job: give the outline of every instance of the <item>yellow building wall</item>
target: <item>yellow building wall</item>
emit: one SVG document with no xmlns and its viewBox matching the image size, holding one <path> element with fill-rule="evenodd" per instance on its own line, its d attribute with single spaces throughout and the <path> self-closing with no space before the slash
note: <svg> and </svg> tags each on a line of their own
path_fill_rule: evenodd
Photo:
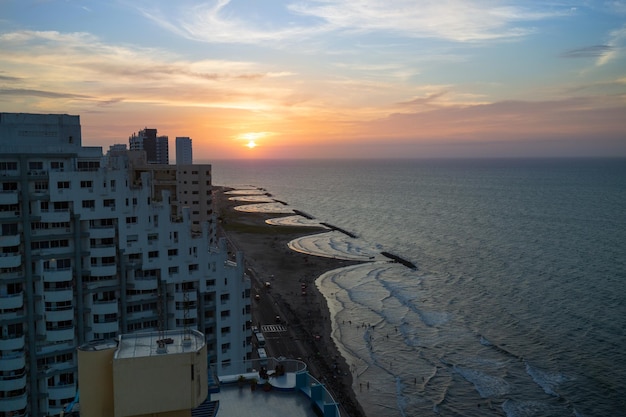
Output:
<svg viewBox="0 0 626 417">
<path fill-rule="evenodd" d="M 159 413 L 167 413 L 174 416 L 173 412 L 181 410 L 190 410 L 201 404 L 206 398 L 208 389 L 207 370 L 206 345 L 200 351 L 175 354 L 168 353 L 157 355 L 142 357 L 115 359 L 113 363 L 114 408 L 116 417 L 155 415 Z"/>
<path fill-rule="evenodd" d="M 78 349 L 78 375 L 80 398 L 80 409 L 81 415 L 92 417 L 109 417 L 113 416 L 114 403 L 113 392 L 113 380 L 112 363 L 116 347 L 113 346 L 107 349 L 97 350 L 86 350 Z"/>
</svg>

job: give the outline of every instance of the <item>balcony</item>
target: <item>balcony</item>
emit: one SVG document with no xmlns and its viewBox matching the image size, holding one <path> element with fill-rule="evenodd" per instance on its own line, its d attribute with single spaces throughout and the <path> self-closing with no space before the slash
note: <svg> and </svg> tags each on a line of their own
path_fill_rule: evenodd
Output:
<svg viewBox="0 0 626 417">
<path fill-rule="evenodd" d="M 193 318 L 197 317 L 197 309 L 195 308 L 191 308 L 187 310 L 187 315 L 184 310 L 175 310 L 174 315 L 175 319 L 184 320 L 186 315 L 188 318 Z"/>
<path fill-rule="evenodd" d="M 25 339 L 24 335 L 19 336 L 15 335 L 9 335 L 0 339 L 0 351 L 15 351 L 22 350 L 25 345 Z"/>
<path fill-rule="evenodd" d="M 42 210 L 40 214 L 41 222 L 70 222 L 70 211 L 68 210 L 51 211 L 51 210 L 46 211 Z"/>
<path fill-rule="evenodd" d="M 156 277 L 151 277 L 139 278 L 135 277 L 131 282 L 132 284 L 132 288 L 136 290 L 140 290 L 144 291 L 149 290 L 154 290 L 158 288 L 158 283 Z"/>
<path fill-rule="evenodd" d="M 45 314 L 46 321 L 56 322 L 61 321 L 69 321 L 73 320 L 74 314 L 74 309 L 72 307 L 62 310 L 46 311 Z"/>
<path fill-rule="evenodd" d="M 114 257 L 116 254 L 116 249 L 114 245 L 110 245 L 108 246 L 91 247 L 90 250 L 90 255 L 93 257 Z"/>
<path fill-rule="evenodd" d="M 179 302 L 190 301 L 197 301 L 197 293 L 194 289 L 193 291 L 181 292 L 176 292 L 174 295 L 174 301 Z"/>
<path fill-rule="evenodd" d="M 9 218 L 14 219 L 19 218 L 21 214 L 20 211 L 4 210 L 0 210 L 0 218 Z"/>
<path fill-rule="evenodd" d="M 27 404 L 27 394 L 21 394 L 23 395 L 12 397 L 4 398 L 0 398 L 0 412 L 4 413 L 8 413 L 14 410 L 20 410 L 26 408 Z"/>
<path fill-rule="evenodd" d="M 22 291 L 18 293 L 10 294 L 0 294 L 0 304 L 4 310 L 12 310 L 22 308 L 24 304 L 24 295 Z"/>
<path fill-rule="evenodd" d="M 53 343 L 73 340 L 75 336 L 74 333 L 74 326 L 69 326 L 64 328 L 48 329 L 46 332 L 46 340 Z"/>
<path fill-rule="evenodd" d="M 15 235 L 6 235 L 0 236 L 0 247 L 7 247 L 18 246 L 21 242 L 21 237 L 20 233 Z"/>
<path fill-rule="evenodd" d="M 48 269 L 44 270 L 44 274 L 43 274 L 45 282 L 55 282 L 72 281 L 72 268 L 64 268 L 62 269 Z"/>
<path fill-rule="evenodd" d="M 100 277 L 105 276 L 111 276 L 116 275 L 117 269 L 117 265 L 114 263 L 110 264 L 91 265 L 89 269 L 92 276 Z"/>
<path fill-rule="evenodd" d="M 17 371 L 25 367 L 25 354 L 22 352 L 16 352 L 11 354 L 0 357 L 0 372 L 6 372 Z"/>
<path fill-rule="evenodd" d="M 118 312 L 118 300 L 109 300 L 107 301 L 98 301 L 94 302 L 90 312 L 93 314 L 112 314 Z"/>
<path fill-rule="evenodd" d="M 60 400 L 67 398 L 71 398 L 75 396 L 76 392 L 76 383 L 67 384 L 54 386 L 47 386 L 48 392 L 49 399 Z"/>
<path fill-rule="evenodd" d="M 24 275 L 22 271 L 20 270 L 14 270 L 16 271 L 8 272 L 3 272 L 0 276 L 0 281 L 3 280 L 11 282 L 19 282 L 24 280 Z"/>
<path fill-rule="evenodd" d="M 52 289 L 44 290 L 44 297 L 47 302 L 53 302 L 72 301 L 73 297 L 73 292 L 72 288 L 65 288 L 61 289 L 56 290 Z"/>
<path fill-rule="evenodd" d="M 115 226 L 95 226 L 90 228 L 89 229 L 89 237 L 94 239 L 111 238 L 115 238 Z"/>
<path fill-rule="evenodd" d="M 14 190 L 10 191 L 0 191 L 0 205 L 13 205 L 18 204 L 19 200 L 19 194 L 17 190 Z"/>
<path fill-rule="evenodd" d="M 14 391 L 22 389 L 26 387 L 26 374 L 22 373 L 21 375 L 0 377 L 0 391 Z"/>
<path fill-rule="evenodd" d="M 2 253 L 0 256 L 0 268 L 14 268 L 20 266 L 22 262 L 21 253 Z"/>
<path fill-rule="evenodd" d="M 105 333 L 109 333 L 118 332 L 119 328 L 117 320 L 114 321 L 101 323 L 93 323 L 92 328 L 93 332 L 102 334 Z"/>
</svg>

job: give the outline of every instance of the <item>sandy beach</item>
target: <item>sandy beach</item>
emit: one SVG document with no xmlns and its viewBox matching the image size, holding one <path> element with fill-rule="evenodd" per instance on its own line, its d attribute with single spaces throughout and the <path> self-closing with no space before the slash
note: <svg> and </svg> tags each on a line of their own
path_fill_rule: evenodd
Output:
<svg viewBox="0 0 626 417">
<path fill-rule="evenodd" d="M 331 338 L 331 323 L 326 301 L 315 286 L 315 280 L 326 271 L 354 264 L 358 261 L 308 255 L 289 249 L 288 243 L 296 238 L 328 231 L 322 226 L 296 225 L 267 224 L 265 220 L 294 215 L 293 208 L 281 202 L 275 202 L 271 213 L 244 211 L 234 207 L 255 202 L 256 198 L 248 199 L 228 199 L 234 195 L 225 194 L 230 188 L 214 187 L 213 201 L 218 218 L 218 235 L 228 237 L 230 252 L 243 251 L 245 267 L 252 280 L 252 316 L 254 325 L 283 324 L 287 330 L 282 337 L 269 337 L 268 348 L 270 356 L 281 356 L 299 358 L 306 362 L 312 375 L 324 383 L 341 405 L 342 415 L 354 417 L 364 417 L 365 413 L 355 397 L 352 387 L 352 374 Z"/>
</svg>

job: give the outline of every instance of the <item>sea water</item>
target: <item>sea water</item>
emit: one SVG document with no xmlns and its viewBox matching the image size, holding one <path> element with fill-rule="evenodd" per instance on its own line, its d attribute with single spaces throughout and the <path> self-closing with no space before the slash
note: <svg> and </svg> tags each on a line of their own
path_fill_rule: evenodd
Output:
<svg viewBox="0 0 626 417">
<path fill-rule="evenodd" d="M 416 270 L 375 257 L 372 262 L 326 273 L 316 283 L 328 299 L 333 321 L 333 335 L 354 376 L 353 388 L 369 417 L 447 415 L 480 416 L 626 416 L 623 391 L 626 386 L 626 161 L 622 159 L 498 160 L 211 161 L 214 185 L 261 187 L 290 206 L 358 235 L 357 239 L 333 237 L 327 245 L 304 243 L 328 254 L 346 242 L 359 257 L 389 251 L 418 265 Z"/>
</svg>

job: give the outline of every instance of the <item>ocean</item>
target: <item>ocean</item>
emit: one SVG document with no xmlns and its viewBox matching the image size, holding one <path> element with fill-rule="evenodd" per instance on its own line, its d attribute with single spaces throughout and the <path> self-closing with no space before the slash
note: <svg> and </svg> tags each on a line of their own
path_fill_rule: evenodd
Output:
<svg viewBox="0 0 626 417">
<path fill-rule="evenodd" d="M 357 235 L 340 244 L 332 241 L 320 250 L 347 245 L 364 253 L 387 251 L 415 263 L 415 271 L 397 263 L 375 261 L 327 273 L 316 281 L 328 301 L 333 321 L 333 336 L 354 377 L 353 387 L 368 417 L 425 416 L 626 416 L 626 266 L 626 159 L 541 159 L 441 160 L 266 160 L 212 161 L 213 184 L 239 187 L 243 185 L 261 187 L 290 206 Z"/>
</svg>

